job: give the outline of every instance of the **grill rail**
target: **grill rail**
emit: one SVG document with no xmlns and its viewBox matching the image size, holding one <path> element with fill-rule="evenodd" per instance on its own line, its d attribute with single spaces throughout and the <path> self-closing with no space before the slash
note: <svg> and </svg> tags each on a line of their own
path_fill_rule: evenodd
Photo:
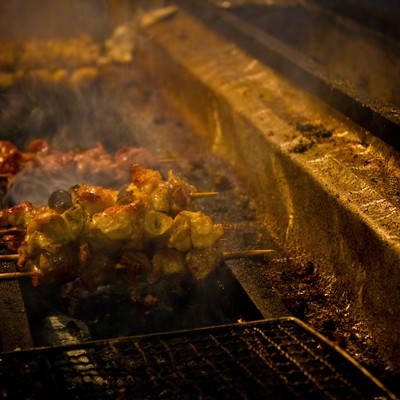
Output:
<svg viewBox="0 0 400 400">
<path fill-rule="evenodd" d="M 0 354 L 1 399 L 41 399 L 49 395 L 54 399 L 123 399 L 131 398 L 150 399 L 193 399 L 238 398 L 249 399 L 268 398 L 272 395 L 274 399 L 322 398 L 327 399 L 392 399 L 396 398 L 384 386 L 348 356 L 299 320 L 290 317 L 278 319 L 225 325 L 189 330 L 88 342 L 81 344 L 19 351 Z"/>
</svg>

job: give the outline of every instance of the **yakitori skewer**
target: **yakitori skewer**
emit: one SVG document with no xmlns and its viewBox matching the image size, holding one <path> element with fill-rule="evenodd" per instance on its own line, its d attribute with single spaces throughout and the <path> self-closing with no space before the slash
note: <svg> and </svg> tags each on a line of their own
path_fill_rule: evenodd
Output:
<svg viewBox="0 0 400 400">
<path fill-rule="evenodd" d="M 272 249 L 250 249 L 246 250 L 227 252 L 223 252 L 222 255 L 223 260 L 228 260 L 240 258 L 256 257 L 270 254 L 276 251 Z M 42 272 L 39 270 L 34 271 L 22 272 L 12 272 L 0 273 L 0 280 L 22 279 L 27 278 L 38 277 L 42 276 Z M 0 256 L 0 261 L 14 261 L 18 260 L 19 256 L 18 254 L 4 254 Z M 122 267 L 120 265 L 116 267 L 119 269 Z"/>
<path fill-rule="evenodd" d="M 221 243 L 225 228 L 201 211 L 194 211 L 186 208 L 192 199 L 218 195 L 215 191 L 200 192 L 192 185 L 177 176 L 170 170 L 164 179 L 160 171 L 144 167 L 139 164 L 131 164 L 130 181 L 119 190 L 88 184 L 77 184 L 66 190 L 57 190 L 49 196 L 47 206 L 35 206 L 26 201 L 1 212 L 0 241 L 2 234 L 4 243 L 11 254 L 0 255 L 0 261 L 16 261 L 19 271 L 14 274 L 0 274 L 0 279 L 16 279 L 31 277 L 34 285 L 62 282 L 79 278 L 86 287 L 95 287 L 112 279 L 116 269 L 126 269 L 128 278 L 132 284 L 144 283 L 153 284 L 165 276 L 186 273 L 199 280 L 208 276 L 221 260 L 244 257 L 253 257 L 268 254 L 273 250 L 249 250 L 223 253 Z"/>
</svg>

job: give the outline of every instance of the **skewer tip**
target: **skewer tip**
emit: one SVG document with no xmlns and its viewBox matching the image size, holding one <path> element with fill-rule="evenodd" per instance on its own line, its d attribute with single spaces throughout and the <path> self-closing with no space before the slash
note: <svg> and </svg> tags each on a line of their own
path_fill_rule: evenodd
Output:
<svg viewBox="0 0 400 400">
<path fill-rule="evenodd" d="M 214 196 L 218 194 L 218 192 L 210 191 L 208 192 L 196 192 L 190 193 L 190 197 L 194 199 L 195 198 L 210 197 Z"/>
<path fill-rule="evenodd" d="M 276 251 L 272 249 L 252 249 L 250 250 L 246 250 L 227 252 L 223 252 L 223 259 L 226 260 L 238 258 L 250 257 L 254 257 L 261 256 L 273 253 Z"/>
<path fill-rule="evenodd" d="M 174 157 L 159 157 L 158 160 L 158 162 L 163 163 L 176 163 L 177 161 L 178 160 Z"/>
<path fill-rule="evenodd" d="M 11 227 L 7 228 L 0 228 L 0 235 L 4 235 L 16 233 L 22 233 L 26 232 L 26 230 L 25 228 L 15 227 Z"/>
<path fill-rule="evenodd" d="M 13 261 L 18 260 L 19 256 L 18 254 L 0 254 L 0 261 Z"/>
<path fill-rule="evenodd" d="M 26 279 L 24 278 L 38 278 L 43 274 L 39 271 L 28 271 L 24 272 L 12 272 L 0 273 L 0 281 L 3 280 Z"/>
</svg>

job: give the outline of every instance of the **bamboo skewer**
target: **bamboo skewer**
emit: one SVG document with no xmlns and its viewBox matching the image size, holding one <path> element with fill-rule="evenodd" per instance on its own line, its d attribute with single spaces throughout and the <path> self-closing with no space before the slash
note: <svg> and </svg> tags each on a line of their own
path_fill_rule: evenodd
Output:
<svg viewBox="0 0 400 400">
<path fill-rule="evenodd" d="M 275 252 L 275 250 L 269 249 L 251 249 L 249 250 L 244 250 L 228 252 L 223 252 L 223 259 L 226 260 L 238 258 L 249 257 L 255 257 L 270 254 Z"/>
<path fill-rule="evenodd" d="M 27 272 L 14 272 L 0 273 L 0 280 L 4 280 L 23 279 L 28 277 L 30 278 L 34 277 L 38 277 L 42 275 L 43 274 L 39 271 L 29 271 Z"/>
<path fill-rule="evenodd" d="M 197 198 L 208 197 L 214 196 L 218 194 L 218 192 L 215 192 L 212 191 L 208 192 L 198 192 L 190 193 L 189 196 L 190 197 L 193 199 Z"/>
<path fill-rule="evenodd" d="M 178 160 L 174 157 L 160 157 L 159 159 L 158 157 L 158 162 L 163 163 L 176 163 L 177 161 Z"/>
<path fill-rule="evenodd" d="M 251 249 L 249 250 L 236 251 L 228 252 L 223 252 L 222 256 L 224 260 L 228 260 L 236 258 L 251 257 L 266 255 L 275 252 L 275 250 L 269 249 Z M 21 279 L 28 277 L 42 276 L 42 274 L 38 269 L 37 271 L 21 272 L 14 272 L 0 273 L 0 280 Z M 0 256 L 0 261 L 13 261 L 18 260 L 19 257 L 18 254 L 5 254 Z"/>
<path fill-rule="evenodd" d="M 0 261 L 13 261 L 18 260 L 19 256 L 18 254 L 1 254 L 0 257 Z"/>
<path fill-rule="evenodd" d="M 25 232 L 26 230 L 25 228 L 15 227 L 9 227 L 11 228 L 6 228 L 0 229 L 0 235 L 12 234 L 13 233 Z"/>
</svg>

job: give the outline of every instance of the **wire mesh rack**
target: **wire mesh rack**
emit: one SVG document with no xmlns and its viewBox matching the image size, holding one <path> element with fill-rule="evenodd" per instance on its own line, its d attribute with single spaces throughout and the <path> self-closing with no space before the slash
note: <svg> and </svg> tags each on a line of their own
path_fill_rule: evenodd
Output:
<svg viewBox="0 0 400 400">
<path fill-rule="evenodd" d="M 2 399 L 155 399 L 258 399 L 262 398 L 285 399 L 391 399 L 395 397 L 377 380 L 348 356 L 302 322 L 294 318 L 277 319 L 233 324 L 181 331 L 87 342 L 77 345 L 42 348 L 0 354 L 0 393 Z"/>
</svg>

